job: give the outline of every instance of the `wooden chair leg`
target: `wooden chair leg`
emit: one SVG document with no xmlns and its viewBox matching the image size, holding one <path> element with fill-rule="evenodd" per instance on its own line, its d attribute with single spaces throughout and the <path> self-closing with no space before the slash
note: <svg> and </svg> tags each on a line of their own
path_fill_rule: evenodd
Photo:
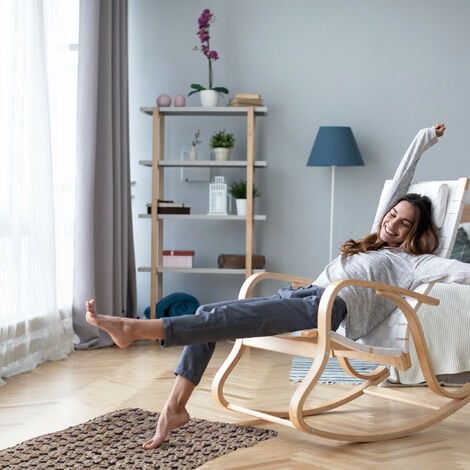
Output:
<svg viewBox="0 0 470 470">
<path fill-rule="evenodd" d="M 242 357 L 245 347 L 242 340 L 236 340 L 234 345 L 230 353 L 215 375 L 212 384 L 212 393 L 214 400 L 224 408 L 228 408 L 229 402 L 225 399 L 224 392 L 224 386 L 227 379 Z"/>
</svg>

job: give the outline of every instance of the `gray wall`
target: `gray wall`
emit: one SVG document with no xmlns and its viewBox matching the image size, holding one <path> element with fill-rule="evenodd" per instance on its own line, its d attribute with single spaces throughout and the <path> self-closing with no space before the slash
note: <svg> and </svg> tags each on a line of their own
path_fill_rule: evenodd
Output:
<svg viewBox="0 0 470 470">
<path fill-rule="evenodd" d="M 222 57 L 214 64 L 215 84 L 228 87 L 231 95 L 237 92 L 260 92 L 270 113 L 258 121 L 258 158 L 268 160 L 268 168 L 256 172 L 256 181 L 263 194 L 256 202 L 258 210 L 268 215 L 268 221 L 256 223 L 256 251 L 267 256 L 267 269 L 315 277 L 328 260 L 330 169 L 305 167 L 319 125 L 347 125 L 353 127 L 366 167 L 337 168 L 334 247 L 338 248 L 344 239 L 364 235 L 370 227 L 379 193 L 385 179 L 391 177 L 400 158 L 418 129 L 443 121 L 448 128 L 445 138 L 426 154 L 415 179 L 450 179 L 470 175 L 467 147 L 470 70 L 468 55 L 470 48 L 470 2 L 463 0 L 440 1 L 436 0 L 330 0 L 216 0 L 130 0 L 130 108 L 132 177 L 135 181 L 133 202 L 137 265 L 149 265 L 150 241 L 150 221 L 136 218 L 150 199 L 150 170 L 138 165 L 138 160 L 151 158 L 151 118 L 139 112 L 140 106 L 152 106 L 160 93 L 186 94 L 192 82 L 207 83 L 207 62 L 200 52 L 191 50 L 197 44 L 196 21 L 202 9 L 208 7 L 216 14 L 217 22 L 211 26 L 212 46 Z M 243 249 L 243 227 L 233 222 L 220 223 L 186 222 L 166 225 L 167 248 L 195 248 L 197 265 L 215 265 L 217 254 L 239 252 Z M 189 149 L 193 131 L 200 127 L 202 135 L 201 149 L 207 149 L 211 131 L 225 128 L 236 133 L 238 140 L 234 158 L 241 157 L 245 140 L 243 122 L 231 119 L 208 120 L 181 118 L 168 124 L 167 147 L 169 158 L 179 158 L 180 151 Z M 164 286 L 165 294 L 176 291 L 190 292 L 204 302 L 235 297 L 242 277 L 181 275 L 166 276 Z M 208 183 L 182 183 L 177 169 L 168 173 L 166 198 L 191 201 L 196 213 L 208 209 Z M 149 304 L 149 274 L 138 274 L 139 313 Z M 188 98 L 188 105 L 199 105 L 198 95 Z M 233 172 L 226 175 L 230 180 L 239 175 Z"/>
</svg>

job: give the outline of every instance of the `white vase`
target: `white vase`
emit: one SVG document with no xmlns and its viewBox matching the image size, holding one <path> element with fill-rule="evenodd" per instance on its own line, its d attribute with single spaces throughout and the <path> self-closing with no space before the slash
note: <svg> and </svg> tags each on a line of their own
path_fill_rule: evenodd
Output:
<svg viewBox="0 0 470 470">
<path fill-rule="evenodd" d="M 228 148 L 218 147 L 213 149 L 214 150 L 215 160 L 220 161 L 224 161 L 229 160 L 232 148 Z"/>
<path fill-rule="evenodd" d="M 247 200 L 245 199 L 236 199 L 237 216 L 238 215 L 244 216 L 246 215 L 247 207 Z"/>
<path fill-rule="evenodd" d="M 190 151 L 189 154 L 189 160 L 197 160 L 197 154 L 196 147 L 194 146 L 192 146 Z"/>
<path fill-rule="evenodd" d="M 219 97 L 219 93 L 218 92 L 214 90 L 207 89 L 205 90 L 201 90 L 200 93 L 201 106 L 204 107 L 216 107 L 218 104 Z"/>
</svg>

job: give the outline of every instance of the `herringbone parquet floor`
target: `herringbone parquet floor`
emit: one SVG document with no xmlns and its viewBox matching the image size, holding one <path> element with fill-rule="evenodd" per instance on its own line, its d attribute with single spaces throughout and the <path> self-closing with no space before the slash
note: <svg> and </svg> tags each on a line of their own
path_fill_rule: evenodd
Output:
<svg viewBox="0 0 470 470">
<path fill-rule="evenodd" d="M 114 410 L 130 407 L 138 407 L 153 411 L 160 411 L 173 381 L 172 370 L 181 348 L 161 349 L 156 343 L 140 342 L 123 351 L 115 347 L 98 350 L 75 352 L 63 361 L 46 363 L 29 372 L 8 379 L 6 386 L 0 388 L 0 448 L 5 448 L 32 437 L 65 428 Z M 189 402 L 189 410 L 192 416 L 210 420 L 269 427 L 279 432 L 278 437 L 258 444 L 254 447 L 234 452 L 201 467 L 209 469 L 342 469 L 346 470 L 359 469 L 470 469 L 470 405 L 433 427 L 412 436 L 387 442 L 352 444 L 326 440 L 277 425 L 268 424 L 221 409 L 212 399 L 210 389 L 212 377 L 231 347 L 230 343 L 220 343 L 204 379 Z M 275 407 L 282 403 L 288 393 L 278 391 L 277 386 L 288 377 L 290 358 L 256 351 L 243 362 L 230 388 L 243 401 L 256 402 Z M 390 423 L 399 421 L 409 413 L 404 407 L 403 411 L 391 407 L 380 405 L 371 397 L 365 397 L 363 403 L 355 405 L 349 418 L 340 417 L 339 426 L 374 426 L 378 423 Z M 323 394 L 330 396 L 348 385 L 324 385 Z M 422 394 L 428 391 L 423 388 L 412 388 L 410 393 Z M 287 383 L 290 393 L 295 385 Z M 255 365 L 256 374 L 248 368 Z M 266 398 L 261 399 L 261 388 Z"/>
</svg>

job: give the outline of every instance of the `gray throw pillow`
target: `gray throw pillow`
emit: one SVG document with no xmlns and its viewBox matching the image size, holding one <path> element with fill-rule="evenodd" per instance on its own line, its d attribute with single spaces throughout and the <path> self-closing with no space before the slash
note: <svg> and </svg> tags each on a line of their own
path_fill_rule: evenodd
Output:
<svg viewBox="0 0 470 470">
<path fill-rule="evenodd" d="M 466 232 L 464 228 L 459 227 L 453 249 L 450 258 L 459 260 L 463 262 L 470 263 L 470 241 Z"/>
</svg>

